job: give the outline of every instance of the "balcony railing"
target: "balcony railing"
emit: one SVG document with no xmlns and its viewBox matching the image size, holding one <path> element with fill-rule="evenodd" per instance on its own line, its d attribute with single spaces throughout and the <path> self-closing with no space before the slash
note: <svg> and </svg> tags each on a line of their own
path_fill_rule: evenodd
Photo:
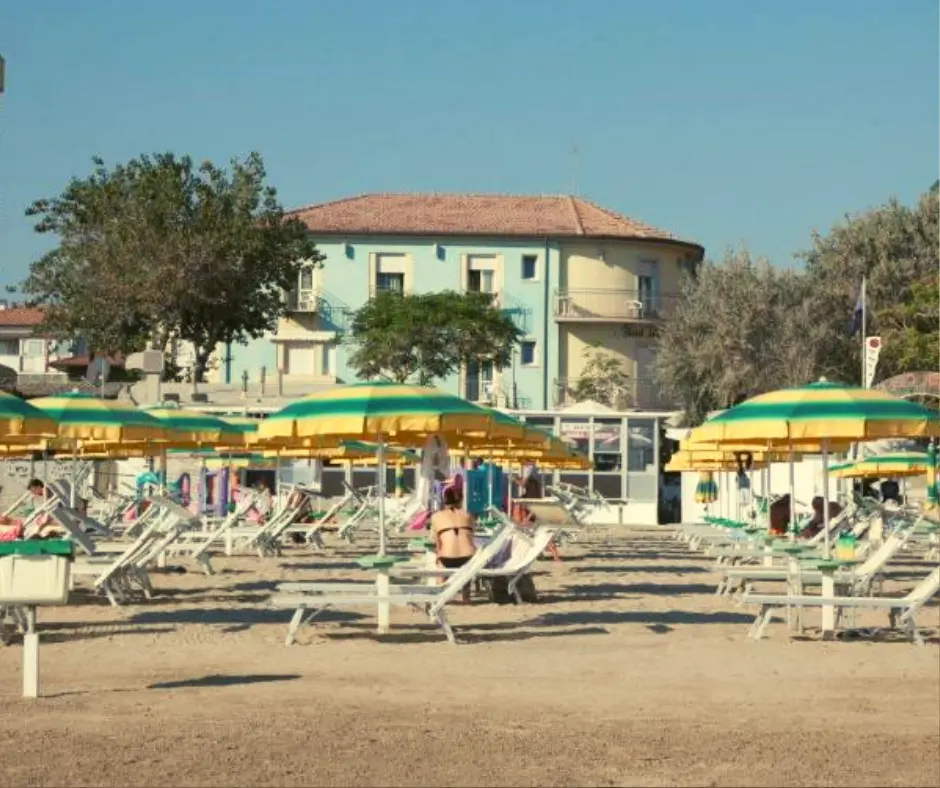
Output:
<svg viewBox="0 0 940 788">
<path fill-rule="evenodd" d="M 287 294 L 287 309 L 289 312 L 302 313 L 314 313 L 318 311 L 320 299 L 320 293 L 318 289 L 294 289 Z"/>
<path fill-rule="evenodd" d="M 556 319 L 562 321 L 607 322 L 654 322 L 661 321 L 671 312 L 676 300 L 676 295 L 655 293 L 643 290 L 579 289 L 566 290 L 556 290 L 554 302 L 554 311 Z"/>
<path fill-rule="evenodd" d="M 617 410 L 671 410 L 676 406 L 664 396 L 653 379 L 631 379 L 626 387 L 615 392 L 610 406 Z M 554 391 L 554 407 L 562 408 L 575 403 L 579 401 L 577 394 L 579 387 L 579 378 L 561 378 L 555 380 Z"/>
</svg>

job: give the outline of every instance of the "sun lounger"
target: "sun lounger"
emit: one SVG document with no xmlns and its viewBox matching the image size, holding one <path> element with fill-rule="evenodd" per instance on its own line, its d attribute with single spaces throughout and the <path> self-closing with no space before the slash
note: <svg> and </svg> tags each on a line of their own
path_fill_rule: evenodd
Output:
<svg viewBox="0 0 940 788">
<path fill-rule="evenodd" d="M 787 608 L 818 608 L 829 606 L 842 613 L 845 609 L 866 610 L 883 610 L 888 613 L 890 626 L 893 630 L 900 623 L 912 642 L 923 645 L 924 640 L 916 625 L 915 617 L 924 605 L 940 591 L 940 567 L 938 567 L 916 585 L 909 594 L 901 598 L 879 597 L 830 597 L 745 594 L 744 603 L 760 605 L 760 610 L 749 630 L 749 638 L 761 639 L 773 618 Z"/>
<path fill-rule="evenodd" d="M 900 552 L 911 535 L 912 527 L 908 529 L 894 532 L 860 564 L 853 570 L 849 567 L 835 578 L 836 585 L 846 587 L 850 595 L 864 595 L 869 593 L 873 584 L 879 580 L 885 568 Z M 754 583 L 759 582 L 795 580 L 800 586 L 821 584 L 823 576 L 822 572 L 816 569 L 800 567 L 795 577 L 790 565 L 786 566 L 756 567 L 731 567 L 724 569 L 722 579 L 715 594 L 730 596 L 740 589 L 743 593 L 752 590 Z M 818 555 L 808 555 L 805 560 L 814 561 L 822 560 Z"/>
<path fill-rule="evenodd" d="M 278 594 L 270 602 L 276 607 L 295 609 L 285 642 L 289 645 L 293 643 L 301 626 L 311 621 L 322 611 L 333 607 L 394 606 L 408 605 L 425 611 L 430 620 L 441 628 L 449 642 L 456 643 L 454 633 L 445 616 L 444 606 L 459 594 L 467 584 L 472 582 L 504 545 L 511 535 L 511 529 L 503 528 L 466 564 L 451 575 L 444 584 L 438 586 L 382 584 L 378 582 L 368 587 L 363 584 L 289 583 L 278 586 Z"/>
<path fill-rule="evenodd" d="M 499 555 L 477 574 L 476 579 L 508 578 L 508 592 L 514 595 L 519 603 L 523 601 L 518 591 L 517 586 L 520 580 L 531 572 L 532 567 L 549 546 L 555 536 L 555 530 L 547 527 L 538 527 L 531 534 L 517 528 L 512 529 L 507 544 L 503 549 L 504 554 Z M 433 568 L 420 566 L 397 565 L 389 572 L 394 577 L 431 577 L 446 578 L 461 570 L 438 567 Z"/>
</svg>

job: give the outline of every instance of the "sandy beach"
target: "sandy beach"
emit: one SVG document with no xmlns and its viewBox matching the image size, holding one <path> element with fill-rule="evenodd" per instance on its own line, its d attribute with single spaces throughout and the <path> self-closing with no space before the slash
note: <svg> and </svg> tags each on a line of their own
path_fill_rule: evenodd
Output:
<svg viewBox="0 0 940 788">
<path fill-rule="evenodd" d="M 806 639 L 789 641 L 784 624 L 773 625 L 768 640 L 753 643 L 745 635 L 754 613 L 715 597 L 713 563 L 653 530 L 621 529 L 586 534 L 563 550 L 563 562 L 541 561 L 536 579 L 539 604 L 454 606 L 450 616 L 462 645 L 453 647 L 417 612 L 393 609 L 391 634 L 377 638 L 373 610 L 339 611 L 304 629 L 296 646 L 283 645 L 290 613 L 266 605 L 280 580 L 369 578 L 352 561 L 371 546 L 331 543 L 327 554 L 289 546 L 281 559 L 218 558 L 219 574 L 154 572 L 158 597 L 147 603 L 113 609 L 102 599 L 76 593 L 72 606 L 40 610 L 43 699 L 21 699 L 19 636 L 0 650 L 3 764 L 0 784 L 12 786 L 487 785 L 524 786 L 755 785 L 940 786 L 940 612 L 935 603 L 920 619 L 932 631 L 926 648 L 911 647 L 903 638 L 818 642 L 813 612 Z M 909 588 L 928 568 L 913 556 L 893 566 L 886 592 Z"/>
</svg>

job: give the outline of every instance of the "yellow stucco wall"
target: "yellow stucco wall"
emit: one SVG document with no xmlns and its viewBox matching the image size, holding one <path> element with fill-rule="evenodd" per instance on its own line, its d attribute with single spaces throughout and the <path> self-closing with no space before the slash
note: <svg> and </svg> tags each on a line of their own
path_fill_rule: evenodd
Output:
<svg viewBox="0 0 940 788">
<path fill-rule="evenodd" d="M 643 261 L 657 262 L 659 267 L 660 292 L 664 297 L 678 293 L 681 274 L 679 261 L 690 254 L 680 248 L 666 244 L 610 241 L 563 243 L 561 250 L 560 287 L 567 290 L 590 289 L 635 290 L 637 286 L 637 277 L 641 272 Z"/>
<path fill-rule="evenodd" d="M 625 372 L 634 375 L 633 360 L 633 348 L 634 338 L 623 336 L 620 325 L 609 324 L 570 324 L 561 326 L 562 365 L 560 378 L 576 379 L 582 375 L 585 354 L 597 342 L 612 354 L 623 356 Z"/>
</svg>

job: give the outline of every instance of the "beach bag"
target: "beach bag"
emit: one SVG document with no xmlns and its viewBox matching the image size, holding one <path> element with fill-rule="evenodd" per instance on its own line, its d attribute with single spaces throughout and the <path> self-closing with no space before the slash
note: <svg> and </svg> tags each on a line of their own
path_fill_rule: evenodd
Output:
<svg viewBox="0 0 940 788">
<path fill-rule="evenodd" d="M 515 595 L 509 594 L 509 578 L 503 577 L 485 578 L 489 600 L 496 604 L 513 604 L 517 602 Z M 529 604 L 538 602 L 537 593 L 532 575 L 525 575 L 518 580 L 516 588 L 523 602 Z"/>
</svg>

